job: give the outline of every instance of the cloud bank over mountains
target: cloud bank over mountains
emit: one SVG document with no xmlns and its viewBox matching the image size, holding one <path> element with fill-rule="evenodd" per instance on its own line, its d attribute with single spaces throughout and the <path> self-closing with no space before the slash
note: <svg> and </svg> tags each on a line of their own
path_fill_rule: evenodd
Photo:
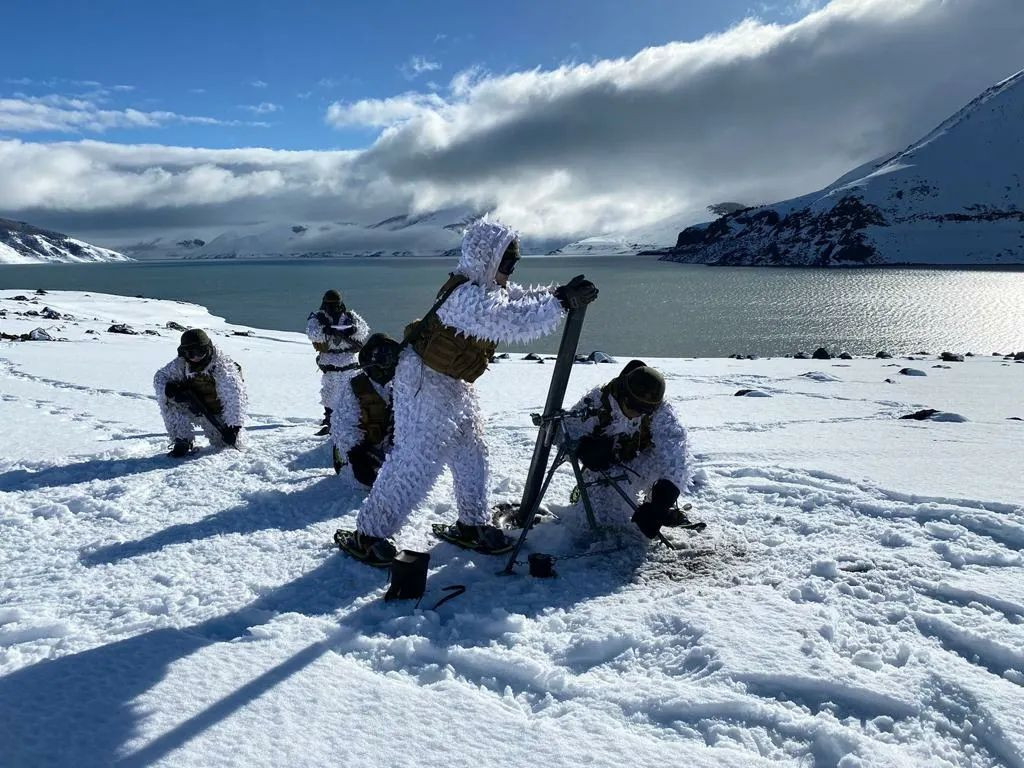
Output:
<svg viewBox="0 0 1024 768">
<path fill-rule="evenodd" d="M 719 35 L 646 49 L 630 57 L 499 74 L 473 70 L 457 74 L 442 92 L 413 91 L 388 98 L 330 104 L 324 117 L 331 125 L 376 128 L 380 133 L 367 149 L 346 151 L 224 150 L 86 141 L 45 143 L 0 138 L 0 212 L 79 234 L 102 233 L 104 245 L 145 229 L 300 218 L 304 220 L 370 220 L 402 212 L 458 205 L 489 209 L 530 235 L 568 238 L 637 226 L 683 210 L 698 214 L 708 203 L 726 199 L 754 203 L 789 197 L 823 185 L 852 166 L 888 152 L 897 151 L 994 82 L 1023 67 L 1024 4 L 1016 0 L 834 0 L 824 8 L 786 26 L 748 20 Z M 9 133 L 63 105 L 14 105 L 0 100 L 0 134 Z M 104 115 L 101 110 L 84 121 L 190 118 Z"/>
</svg>

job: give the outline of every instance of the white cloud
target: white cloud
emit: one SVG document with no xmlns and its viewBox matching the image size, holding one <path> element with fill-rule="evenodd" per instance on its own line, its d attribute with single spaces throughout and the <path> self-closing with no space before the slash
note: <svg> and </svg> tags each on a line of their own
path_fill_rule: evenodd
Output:
<svg viewBox="0 0 1024 768">
<path fill-rule="evenodd" d="M 56 132 L 65 133 L 100 133 L 117 128 L 154 128 L 169 124 L 228 125 L 239 125 L 239 121 L 227 121 L 205 116 L 186 115 L 168 111 L 145 111 L 132 108 L 120 109 L 107 109 L 100 106 L 95 99 L 69 97 L 57 95 L 34 97 L 22 95 L 14 98 L 0 98 L 0 131 L 11 133 Z"/>
<path fill-rule="evenodd" d="M 388 126 L 418 117 L 434 114 L 436 110 L 444 108 L 446 104 L 443 98 L 435 94 L 408 93 L 385 99 L 362 100 L 351 103 L 335 102 L 329 106 L 326 117 L 327 122 L 335 127 L 356 126 L 383 127 Z"/>
<path fill-rule="evenodd" d="M 277 104 L 268 102 L 262 102 L 255 105 L 241 105 L 240 108 L 254 113 L 255 114 L 269 114 L 281 111 L 284 108 Z"/>
<path fill-rule="evenodd" d="M 249 82 L 249 85 L 254 88 L 262 89 L 267 87 L 268 83 L 260 79 L 256 79 Z"/>
<path fill-rule="evenodd" d="M 190 88 L 188 93 L 197 94 L 204 94 L 208 91 L 204 88 Z"/>
<path fill-rule="evenodd" d="M 701 212 L 706 204 L 723 200 L 757 203 L 812 190 L 861 162 L 905 146 L 996 81 L 1022 67 L 1019 41 L 1024 38 L 1024 9 L 1019 0 L 838 0 L 790 25 L 750 21 L 698 41 L 651 47 L 631 57 L 502 74 L 470 69 L 455 76 L 443 93 L 411 92 L 384 98 L 330 104 L 325 117 L 334 127 L 371 126 L 381 130 L 371 148 L 357 152 L 292 152 L 252 149 L 216 150 L 81 143 L 40 144 L 0 141 L 0 208 L 66 231 L 110 230 L 146 222 L 152 228 L 205 218 L 222 225 L 263 220 L 357 219 L 451 205 L 490 208 L 528 234 L 567 237 L 638 226 L 681 210 Z M 149 120 L 174 113 L 132 113 L 69 105 L 31 104 L 0 115 L 68 123 Z M 59 120 L 46 110 L 64 110 L 76 116 Z"/>
<path fill-rule="evenodd" d="M 410 80 L 415 79 L 424 73 L 440 70 L 442 68 L 440 63 L 428 59 L 422 56 L 412 56 L 409 60 L 401 65 L 399 69 L 406 78 Z"/>
<path fill-rule="evenodd" d="M 359 163 L 415 190 L 417 201 L 493 199 L 521 228 L 566 233 L 637 226 L 678 210 L 698 210 L 716 200 L 768 201 L 810 191 L 860 163 L 906 145 L 993 82 L 1021 67 L 1019 40 L 1024 39 L 1024 7 L 1019 0 L 835 0 L 826 7 L 785 26 L 748 20 L 721 34 L 646 49 L 633 56 L 497 75 L 470 69 L 454 77 L 445 96 L 412 92 L 393 98 L 332 105 L 326 117 L 333 124 L 380 126 L 384 130 Z M 519 197 L 507 193 L 513 183 L 524 191 Z"/>
</svg>

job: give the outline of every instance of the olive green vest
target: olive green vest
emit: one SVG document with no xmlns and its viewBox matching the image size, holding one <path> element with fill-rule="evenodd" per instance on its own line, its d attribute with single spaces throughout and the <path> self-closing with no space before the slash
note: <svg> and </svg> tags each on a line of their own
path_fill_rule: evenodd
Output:
<svg viewBox="0 0 1024 768">
<path fill-rule="evenodd" d="M 480 377 L 486 370 L 489 362 L 496 350 L 496 343 L 471 336 L 443 323 L 437 316 L 435 312 L 408 325 L 405 330 L 405 338 L 427 366 L 442 374 L 471 383 Z M 457 287 L 469 281 L 465 276 L 453 274 L 437 294 L 439 298 L 446 293 L 450 295 Z"/>
<path fill-rule="evenodd" d="M 363 372 L 350 379 L 350 384 L 358 402 L 360 413 L 359 424 L 364 433 L 366 441 L 375 446 L 381 446 L 391 434 L 393 429 L 393 411 L 387 400 L 378 393 L 368 376 Z"/>
<path fill-rule="evenodd" d="M 653 442 L 650 414 L 645 414 L 641 417 L 639 429 L 634 434 L 606 435 L 615 439 L 615 457 L 617 461 L 624 463 L 631 461 L 652 446 Z M 601 434 L 611 423 L 613 419 L 610 398 L 613 397 L 616 379 L 601 388 L 601 410 L 598 415 L 598 424 L 594 431 L 594 435 Z"/>
<path fill-rule="evenodd" d="M 220 415 L 223 410 L 223 406 L 217 393 L 215 380 L 210 373 L 201 373 L 187 378 L 185 382 L 188 388 L 209 412 L 215 415 Z"/>
</svg>

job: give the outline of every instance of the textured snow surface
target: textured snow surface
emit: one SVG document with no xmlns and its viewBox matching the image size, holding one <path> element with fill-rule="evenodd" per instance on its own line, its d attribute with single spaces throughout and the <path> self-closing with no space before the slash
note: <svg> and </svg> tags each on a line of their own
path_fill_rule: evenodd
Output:
<svg viewBox="0 0 1024 768">
<path fill-rule="evenodd" d="M 555 580 L 497 576 L 503 562 L 430 540 L 429 525 L 455 516 L 447 473 L 399 536 L 400 545 L 432 552 L 429 589 L 421 607 L 381 601 L 386 575 L 339 556 L 328 544 L 337 525 L 350 525 L 364 493 L 330 470 L 326 442 L 312 436 L 320 417 L 314 351 L 302 335 L 259 330 L 249 337 L 191 304 L 55 292 L 39 300 L 76 321 L 48 321 L 48 331 L 68 342 L 0 342 L 0 760 L 3 766 L 571 766 L 826 766 L 833 768 L 1024 766 L 1024 482 L 1021 471 L 1024 405 L 1024 365 L 982 357 L 887 384 L 893 360 L 816 361 L 822 376 L 807 377 L 807 360 L 659 360 L 673 405 L 689 429 L 703 481 L 690 500 L 709 530 L 699 536 L 669 532 L 682 550 L 630 548 L 557 563 Z M 174 354 L 179 334 L 163 327 L 168 320 L 204 327 L 244 369 L 252 413 L 246 452 L 204 450 L 185 462 L 168 460 L 150 378 Z M 528 415 L 543 404 L 551 367 L 503 360 L 478 382 L 492 464 L 491 501 L 518 500 L 535 437 Z M 566 506 L 572 478 L 559 472 L 548 501 L 563 521 L 537 527 L 527 547 L 559 555 L 610 550 L 616 541 L 592 541 Z M 619 366 L 582 365 L 574 367 L 567 402 L 610 377 Z M 40 322 L 11 315 L 26 304 L 7 300 L 16 290 L 0 294 L 0 330 L 22 334 Z M 964 415 L 963 423 L 898 420 L 923 407 Z M 467 594 L 431 610 L 449 584 L 467 584 Z M 107 334 L 115 320 L 160 336 Z M 769 398 L 733 397 L 740 388 L 757 389 Z"/>
</svg>

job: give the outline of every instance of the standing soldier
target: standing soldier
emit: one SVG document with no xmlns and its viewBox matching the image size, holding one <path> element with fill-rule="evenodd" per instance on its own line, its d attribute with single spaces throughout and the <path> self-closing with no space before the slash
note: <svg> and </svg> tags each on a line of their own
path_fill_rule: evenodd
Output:
<svg viewBox="0 0 1024 768">
<path fill-rule="evenodd" d="M 446 465 L 452 470 L 458 521 L 444 538 L 464 547 L 491 554 L 507 551 L 513 544 L 503 531 L 491 524 L 491 513 L 487 500 L 487 450 L 483 438 L 483 425 L 473 383 L 486 369 L 498 343 L 524 343 L 555 331 L 567 307 L 589 303 L 597 297 L 597 287 L 580 277 L 564 286 L 528 288 L 507 282 L 519 258 L 519 244 L 513 229 L 483 220 L 470 225 L 465 234 L 458 265 L 439 293 L 435 310 L 406 330 L 407 346 L 400 356 L 394 382 L 395 441 L 372 489 L 358 513 L 355 531 L 338 530 L 334 539 L 342 550 L 373 566 L 388 566 L 397 552 L 390 538 L 427 494 Z"/>
<path fill-rule="evenodd" d="M 343 383 L 354 374 L 354 370 L 341 370 L 355 363 L 358 351 L 369 335 L 369 325 L 355 312 L 347 309 L 339 292 L 333 289 L 325 292 L 320 309 L 309 316 L 306 332 L 317 352 L 317 364 L 322 373 L 321 388 L 321 402 L 324 409 L 323 428 L 316 434 L 321 435 L 329 434 L 332 413 Z"/>
<path fill-rule="evenodd" d="M 242 438 L 241 432 L 248 404 L 245 386 L 240 366 L 214 346 L 206 332 L 200 329 L 189 329 L 182 334 L 177 357 L 154 375 L 154 387 L 166 429 L 174 444 L 169 456 L 175 458 L 184 457 L 194 449 L 194 426 L 199 426 L 214 446 L 239 446 Z"/>
<path fill-rule="evenodd" d="M 576 442 L 574 449 L 579 460 L 597 523 L 622 527 L 632 520 L 647 538 L 656 538 L 662 526 L 688 525 L 689 521 L 676 504 L 679 495 L 691 487 L 693 471 L 687 431 L 680 423 L 671 405 L 664 401 L 665 381 L 661 373 L 639 360 L 633 360 L 610 382 L 589 392 L 572 409 L 586 417 L 569 417 L 563 424 L 563 438 Z M 623 490 L 640 505 L 635 510 L 612 488 L 600 482 L 602 473 L 621 469 Z"/>
</svg>

